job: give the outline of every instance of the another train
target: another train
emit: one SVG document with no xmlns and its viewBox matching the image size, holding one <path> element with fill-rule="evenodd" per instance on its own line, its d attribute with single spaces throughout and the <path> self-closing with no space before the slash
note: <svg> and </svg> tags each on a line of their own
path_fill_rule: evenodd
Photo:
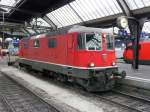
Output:
<svg viewBox="0 0 150 112">
<path fill-rule="evenodd" d="M 30 38 L 23 38 L 20 42 L 19 60 L 18 61 L 20 67 L 25 67 L 28 69 L 32 69 L 40 71 L 46 73 L 55 78 L 62 81 L 70 81 L 79 84 L 83 87 L 88 91 L 106 91 L 112 89 L 114 86 L 116 78 L 124 78 L 126 74 L 123 72 L 119 73 L 118 68 L 116 64 L 116 60 L 114 46 L 114 41 L 113 34 L 110 30 L 106 29 L 95 28 L 80 26 L 73 26 L 75 27 L 63 29 L 50 33 L 33 36 Z"/>
<path fill-rule="evenodd" d="M 139 64 L 146 65 L 150 65 L 150 52 L 149 54 L 150 46 L 150 40 L 148 37 L 147 39 L 141 40 L 140 39 L 139 48 Z M 124 61 L 127 63 L 132 63 L 133 57 L 133 48 L 131 42 L 126 48 L 123 54 Z"/>
</svg>

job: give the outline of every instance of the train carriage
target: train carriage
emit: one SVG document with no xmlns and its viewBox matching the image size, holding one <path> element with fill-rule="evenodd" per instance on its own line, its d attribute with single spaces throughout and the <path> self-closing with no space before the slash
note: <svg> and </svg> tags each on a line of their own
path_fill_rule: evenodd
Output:
<svg viewBox="0 0 150 112">
<path fill-rule="evenodd" d="M 150 48 L 150 38 L 144 38 L 146 39 L 141 39 L 139 43 L 139 64 L 146 65 L 150 65 L 150 53 L 149 55 L 148 51 Z M 123 56 L 125 62 L 128 63 L 132 63 L 133 61 L 133 48 L 132 43 L 129 43 L 129 44 L 124 51 Z"/>
<path fill-rule="evenodd" d="M 51 73 L 49 74 L 57 74 L 57 78 L 58 77 L 63 80 L 70 81 L 70 80 L 79 84 L 85 88 L 89 91 L 104 91 L 112 89 L 115 83 L 115 79 L 119 77 L 120 78 L 124 78 L 125 74 L 125 72 L 120 73 L 118 72 L 118 68 L 116 65 L 116 60 L 114 46 L 114 40 L 112 32 L 109 29 L 92 28 L 80 26 L 78 26 L 65 30 L 63 30 L 65 29 L 47 34 L 45 34 L 34 36 L 30 38 L 25 38 L 20 41 L 19 64 L 22 67 L 27 67 L 27 69 L 34 69 L 42 72 L 46 71 Z"/>
</svg>

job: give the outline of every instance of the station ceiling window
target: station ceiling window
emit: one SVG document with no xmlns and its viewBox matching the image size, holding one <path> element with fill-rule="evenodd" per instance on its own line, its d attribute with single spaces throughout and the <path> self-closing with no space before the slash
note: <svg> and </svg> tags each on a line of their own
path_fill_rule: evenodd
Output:
<svg viewBox="0 0 150 112">
<path fill-rule="evenodd" d="M 150 33 L 150 22 L 145 22 L 143 27 L 142 32 Z"/>
<path fill-rule="evenodd" d="M 150 0 L 126 0 L 126 1 L 129 6 L 131 10 L 137 9 L 145 7 L 150 6 Z"/>
<path fill-rule="evenodd" d="M 47 14 L 47 15 L 54 23 L 55 24 L 59 27 L 67 26 L 70 25 L 82 22 L 79 17 L 75 14 L 71 7 L 67 4 L 67 5 L 64 6 L 56 10 L 51 12 L 52 13 Z"/>
<path fill-rule="evenodd" d="M 116 14 L 123 13 L 123 12 L 117 1 L 118 0 L 75 0 L 57 9 L 52 11 L 46 15 L 58 28 L 67 26 L 75 24 L 81 23 L 92 20 L 108 16 L 112 16 Z M 143 8 L 149 6 L 150 6 L 150 0 L 124 0 L 127 4 L 131 10 L 133 10 Z M 37 21 L 38 21 L 37 25 L 41 26 L 45 26 L 50 27 L 50 24 L 49 24 L 41 18 L 38 18 Z M 32 24 L 35 24 L 35 18 L 32 22 Z M 9 1 L 9 0 L 1 0 L 4 1 Z M 10 1 L 14 1 L 15 0 L 11 0 Z"/>
<path fill-rule="evenodd" d="M 76 0 L 71 3 L 70 4 L 80 16 L 84 21 L 86 21 L 99 18 L 106 16 L 112 15 L 122 12 L 121 9 L 116 1 L 117 0 Z"/>
<path fill-rule="evenodd" d="M 0 5 L 13 6 L 14 6 L 21 0 L 0 0 Z M 8 12 L 11 10 L 7 8 L 1 8 L 7 11 Z"/>
<path fill-rule="evenodd" d="M 58 27 L 58 28 L 82 22 L 99 18 L 111 15 L 117 14 L 122 12 L 122 11 L 117 2 L 115 1 L 117 0 L 93 0 L 76 0 L 62 7 L 47 14 L 47 15 Z"/>
<path fill-rule="evenodd" d="M 46 21 L 41 18 L 37 18 L 37 26 L 40 26 L 51 27 Z M 32 25 L 36 25 L 36 19 L 35 18 L 29 23 Z"/>
</svg>

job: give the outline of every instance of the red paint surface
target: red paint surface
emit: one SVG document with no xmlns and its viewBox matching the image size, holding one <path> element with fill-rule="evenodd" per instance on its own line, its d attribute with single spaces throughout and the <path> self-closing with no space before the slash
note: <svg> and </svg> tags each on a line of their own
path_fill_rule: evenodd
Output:
<svg viewBox="0 0 150 112">
<path fill-rule="evenodd" d="M 90 63 L 94 63 L 95 65 L 95 67 L 103 67 L 112 66 L 112 63 L 116 61 L 115 52 L 115 50 L 111 50 L 111 51 L 106 50 L 105 39 L 103 36 L 103 46 L 101 51 L 94 51 L 78 50 L 76 46 L 76 37 L 77 33 L 69 33 L 71 34 L 66 34 L 57 36 L 43 37 L 39 38 L 40 43 L 40 47 L 38 48 L 34 48 L 33 45 L 33 40 L 35 39 L 29 39 L 29 48 L 24 48 L 24 40 L 21 40 L 20 43 L 20 48 L 19 55 L 21 58 L 25 58 L 33 60 L 42 61 L 59 64 L 69 65 L 73 66 L 82 67 L 88 67 Z M 50 38 L 56 38 L 57 42 L 56 48 L 48 48 L 48 39 Z"/>
<path fill-rule="evenodd" d="M 140 42 L 139 56 L 139 60 L 150 60 L 150 52 L 149 54 L 150 46 L 150 42 Z M 126 50 L 128 49 L 125 50 L 123 55 L 124 59 L 128 60 L 132 60 L 133 58 L 133 50 L 131 49 Z M 128 45 L 131 46 L 131 45 L 132 44 Z"/>
</svg>

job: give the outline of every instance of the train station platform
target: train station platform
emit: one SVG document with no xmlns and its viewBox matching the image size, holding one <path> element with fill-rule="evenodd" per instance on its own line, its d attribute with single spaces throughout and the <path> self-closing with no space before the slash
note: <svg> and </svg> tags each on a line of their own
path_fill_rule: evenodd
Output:
<svg viewBox="0 0 150 112">
<path fill-rule="evenodd" d="M 127 76 L 141 78 L 145 79 L 149 79 L 150 81 L 150 66 L 146 65 L 139 65 L 139 69 L 137 70 L 132 69 L 132 65 L 131 64 L 121 63 L 117 63 L 118 66 L 120 71 L 125 70 L 127 74 Z"/>
<path fill-rule="evenodd" d="M 121 80 L 123 79 L 117 81 L 118 84 L 121 84 L 127 86 L 131 86 L 135 88 L 144 89 L 149 91 L 150 89 L 150 66 L 146 65 L 139 65 L 139 69 L 137 70 L 132 69 L 132 65 L 131 64 L 127 64 L 123 62 L 119 63 L 121 62 L 117 63 L 118 66 L 120 71 L 124 70 L 125 72 L 126 70 L 127 75 L 125 79 Z"/>
</svg>

